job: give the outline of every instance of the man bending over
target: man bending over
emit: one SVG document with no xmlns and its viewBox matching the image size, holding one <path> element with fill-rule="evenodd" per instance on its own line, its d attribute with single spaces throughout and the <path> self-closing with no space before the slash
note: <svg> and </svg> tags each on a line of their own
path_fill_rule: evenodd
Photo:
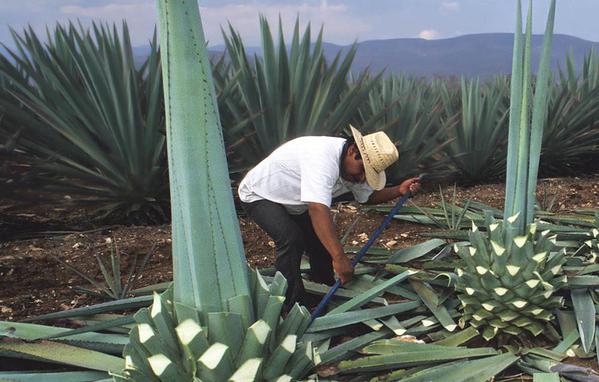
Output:
<svg viewBox="0 0 599 382">
<path fill-rule="evenodd" d="M 335 272 L 343 284 L 351 280 L 353 271 L 350 261 L 337 237 L 330 209 L 333 198 L 351 191 L 355 199 L 361 203 L 378 204 L 397 198 L 410 190 L 414 192 L 419 188 L 418 178 L 407 179 L 399 185 L 385 188 L 386 180 L 385 169 L 399 158 L 398 150 L 384 132 L 378 132 L 363 136 L 354 128 L 350 126 L 353 137 L 348 139 L 322 136 L 304 136 L 284 143 L 251 170 L 240 183 L 238 193 L 245 212 L 275 241 L 276 251 L 275 268 L 287 278 L 288 286 L 285 305 L 289 309 L 296 301 L 305 305 L 305 294 L 300 272 L 300 260 L 304 253 L 308 254 L 311 271 L 311 279 L 316 282 L 333 285 Z"/>
</svg>

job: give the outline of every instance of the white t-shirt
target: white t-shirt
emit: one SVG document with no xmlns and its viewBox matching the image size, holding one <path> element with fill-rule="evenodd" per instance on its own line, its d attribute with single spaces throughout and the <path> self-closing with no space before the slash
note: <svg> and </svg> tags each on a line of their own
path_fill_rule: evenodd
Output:
<svg viewBox="0 0 599 382">
<path fill-rule="evenodd" d="M 330 206 L 333 198 L 351 191 L 358 202 L 363 203 L 367 201 L 373 190 L 367 183 L 352 183 L 341 178 L 340 171 L 340 158 L 345 140 L 341 138 L 321 136 L 305 136 L 289 141 L 278 148 L 249 172 L 240 183 L 238 193 L 241 201 L 248 203 L 264 199 L 284 205 L 291 214 L 300 214 L 307 211 L 307 203 L 315 202 Z"/>
</svg>

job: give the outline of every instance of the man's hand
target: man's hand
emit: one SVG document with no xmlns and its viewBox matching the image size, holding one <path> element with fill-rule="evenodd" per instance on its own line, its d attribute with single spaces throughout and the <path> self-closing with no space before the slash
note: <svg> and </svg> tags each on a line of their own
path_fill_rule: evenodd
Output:
<svg viewBox="0 0 599 382">
<path fill-rule="evenodd" d="M 340 280 L 342 285 L 346 284 L 347 282 L 351 281 L 353 274 L 353 269 L 350 261 L 347 255 L 345 254 L 333 259 L 332 265 L 335 272 Z"/>
<path fill-rule="evenodd" d="M 406 180 L 400 184 L 399 189 L 401 195 L 405 195 L 410 190 L 413 194 L 419 191 L 420 187 L 420 182 L 419 184 L 420 178 L 418 177 L 414 177 L 416 178 L 411 178 Z"/>
<path fill-rule="evenodd" d="M 325 205 L 317 203 L 308 203 L 308 209 L 312 224 L 319 239 L 331 256 L 333 268 L 340 280 L 342 284 L 350 281 L 353 274 L 353 269 L 350 261 L 348 257 L 345 253 L 342 245 L 337 238 L 329 207 Z"/>
</svg>

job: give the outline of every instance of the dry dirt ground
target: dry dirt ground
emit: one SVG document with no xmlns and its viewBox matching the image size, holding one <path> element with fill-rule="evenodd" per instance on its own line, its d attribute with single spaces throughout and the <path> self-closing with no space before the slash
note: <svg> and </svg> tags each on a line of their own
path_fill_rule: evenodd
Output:
<svg viewBox="0 0 599 382">
<path fill-rule="evenodd" d="M 140 287 L 170 280 L 172 276 L 170 234 L 170 226 L 115 226 L 101 227 L 82 232 L 47 233 L 45 227 L 55 227 L 60 219 L 68 220 L 75 215 L 81 216 L 82 212 L 70 210 L 68 205 L 35 206 L 23 211 L 2 211 L 0 203 L 0 213 L 5 215 L 0 221 L 8 221 L 10 217 L 24 219 L 30 222 L 28 236 L 39 236 L 31 239 L 7 240 L 0 242 L 0 319 L 17 320 L 45 313 L 82 306 L 98 301 L 75 291 L 72 287 L 81 286 L 89 287 L 85 281 L 55 259 L 60 259 L 78 268 L 98 280 L 102 279 L 100 270 L 94 255 L 108 256 L 109 242 L 114 239 L 121 254 L 121 267 L 124 274 L 134 257 L 146 254 L 155 245 L 155 251 L 136 287 Z M 546 191 L 549 200 L 555 196 L 554 210 L 570 210 L 578 208 L 599 208 L 599 175 L 585 178 L 557 178 L 540 180 L 539 197 Z M 371 235 L 385 217 L 379 213 L 360 210 L 359 205 L 345 203 L 334 206 L 335 219 L 340 235 L 346 232 L 358 216 L 358 221 L 350 233 L 347 242 L 363 242 L 364 234 Z M 248 261 L 254 267 L 267 267 L 273 265 L 274 253 L 273 244 L 267 235 L 251 221 L 241 216 L 239 220 Z M 393 221 L 390 226 L 379 238 L 379 246 L 396 240 L 395 248 L 409 246 L 425 240 L 419 233 L 433 229 L 429 226 Z M 504 187 L 501 183 L 458 188 L 458 202 L 470 198 L 502 208 Z M 440 198 L 438 190 L 424 190 L 411 201 L 420 206 L 428 206 L 438 202 Z M 452 187 L 445 187 L 444 192 L 446 198 L 452 197 Z M 38 232 L 31 231 L 37 227 Z"/>
<path fill-rule="evenodd" d="M 27 232 L 10 232 L 0 229 L 6 237 L 22 237 L 17 240 L 0 241 L 0 320 L 19 320 L 41 314 L 83 306 L 103 301 L 74 290 L 78 286 L 90 287 L 88 283 L 61 264 L 57 258 L 76 267 L 97 280 L 103 279 L 94 254 L 108 256 L 110 240 L 115 242 L 121 254 L 121 267 L 123 275 L 134 257 L 146 254 L 155 245 L 155 250 L 135 288 L 172 280 L 170 226 L 119 226 L 99 227 L 82 232 L 45 232 L 56 231 L 62 221 L 85 218 L 85 213 L 64 203 L 34 206 L 16 211 L 10 208 L 8 200 L 0 200 L 0 222 L 28 221 Z M 599 208 L 599 174 L 582 178 L 558 178 L 540 180 L 538 197 L 547 201 L 554 199 L 553 209 L 566 211 L 578 208 Z M 358 221 L 349 234 L 347 243 L 363 241 L 365 235 L 372 234 L 385 217 L 379 213 L 362 210 L 358 205 L 345 203 L 334 206 L 335 219 L 340 236 L 346 232 L 358 216 Z M 239 220 L 247 258 L 252 267 L 272 266 L 274 258 L 274 246 L 267 235 L 251 221 L 241 216 Z M 393 221 L 390 226 L 379 238 L 379 245 L 395 242 L 395 248 L 410 246 L 427 239 L 418 234 L 434 228 L 422 225 Z M 488 184 L 458 189 L 458 202 L 471 198 L 502 209 L 504 184 Z M 425 190 L 412 199 L 418 206 L 429 206 L 439 201 L 439 189 Z M 453 192 L 450 186 L 444 189 L 445 198 L 450 198 Z"/>
</svg>

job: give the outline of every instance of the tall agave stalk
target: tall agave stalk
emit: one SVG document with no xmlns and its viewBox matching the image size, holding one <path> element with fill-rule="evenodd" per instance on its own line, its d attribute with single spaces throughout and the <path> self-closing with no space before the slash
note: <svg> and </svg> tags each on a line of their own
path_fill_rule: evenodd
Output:
<svg viewBox="0 0 599 382">
<path fill-rule="evenodd" d="M 536 336 L 541 333 L 553 318 L 553 310 L 563 304 L 563 298 L 554 296 L 555 292 L 567 283 L 560 266 L 565 262 L 563 251 L 555 251 L 554 240 L 547 231 L 540 232 L 532 222 L 534 215 L 535 191 L 541 146 L 543 127 L 547 111 L 547 96 L 550 74 L 550 52 L 556 1 L 551 2 L 532 110 L 532 122 L 530 118 L 531 84 L 531 69 L 532 1 L 529 5 L 524 46 L 521 28 L 521 5 L 518 1 L 517 26 L 515 37 L 512 76 L 505 205 L 503 221 L 496 221 L 489 216 L 487 220 L 487 238 L 474 226 L 470 236 L 470 245 L 460 248 L 459 253 L 466 266 L 457 271 L 459 279 L 457 287 L 464 312 L 463 320 L 482 330 L 483 338 L 490 339 L 501 332 L 517 336 L 526 331 Z"/>
<path fill-rule="evenodd" d="M 522 215 L 517 224 L 519 234 L 524 234 L 526 225 L 532 223 L 534 216 L 535 195 L 543 132 L 543 127 L 547 113 L 548 95 L 551 76 L 551 45 L 555 12 L 555 1 L 553 0 L 549 13 L 542 52 L 537 75 L 536 87 L 532 107 L 532 121 L 530 116 L 531 98 L 532 10 L 532 1 L 530 1 L 526 27 L 526 37 L 523 48 L 522 33 L 518 29 L 515 34 L 514 51 L 513 59 L 507 161 L 506 182 L 506 194 L 504 208 L 504 220 L 517 214 Z M 518 15 L 521 12 L 519 3 Z M 520 29 L 521 21 L 517 21 Z"/>
<path fill-rule="evenodd" d="M 131 331 L 129 344 L 124 349 L 126 369 L 114 379 L 121 381 L 239 381 L 274 380 L 289 381 L 300 377 L 313 366 L 315 360 L 311 344 L 298 342 L 311 319 L 306 309 L 296 305 L 280 325 L 280 315 L 286 287 L 285 279 L 278 273 L 269 288 L 259 274 L 249 274 L 245 261 L 240 232 L 233 203 L 215 94 L 197 3 L 183 0 L 158 0 L 161 40 L 171 193 L 173 244 L 174 294 L 169 290 L 160 296 L 155 295 L 152 307 L 135 313 L 136 325 Z"/>
<path fill-rule="evenodd" d="M 239 295 L 249 295 L 249 284 L 242 242 L 233 203 L 216 100 L 212 80 L 210 64 L 206 57 L 204 39 L 197 12 L 185 13 L 185 8 L 192 6 L 180 1 L 171 2 L 159 1 L 161 48 L 167 136 L 167 146 L 170 176 L 173 246 L 174 300 L 208 313 L 225 310 L 227 299 Z M 211 288 L 201 288 L 208 284 Z"/>
</svg>

